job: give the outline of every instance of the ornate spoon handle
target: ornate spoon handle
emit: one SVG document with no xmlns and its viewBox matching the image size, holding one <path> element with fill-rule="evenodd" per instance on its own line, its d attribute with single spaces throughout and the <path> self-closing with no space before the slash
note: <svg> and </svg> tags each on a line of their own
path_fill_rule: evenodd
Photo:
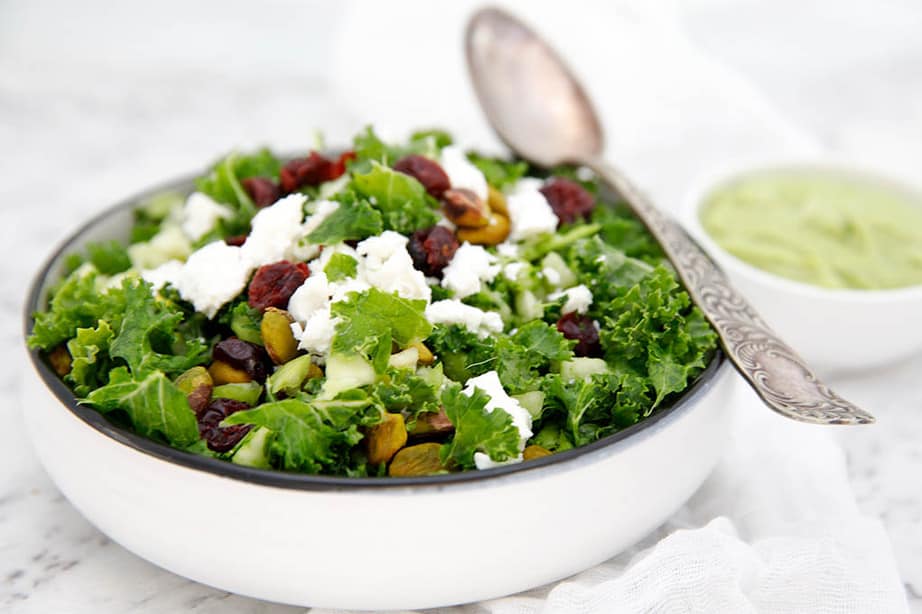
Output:
<svg viewBox="0 0 922 614">
<path fill-rule="evenodd" d="M 588 164 L 620 194 L 658 241 L 692 298 L 718 333 L 726 354 L 740 373 L 770 408 L 789 418 L 815 424 L 867 424 L 876 421 L 873 416 L 839 396 L 821 382 L 801 358 L 771 330 L 741 294 L 732 287 L 725 276 L 680 225 L 657 208 L 616 169 L 602 162 L 594 161 Z"/>
</svg>

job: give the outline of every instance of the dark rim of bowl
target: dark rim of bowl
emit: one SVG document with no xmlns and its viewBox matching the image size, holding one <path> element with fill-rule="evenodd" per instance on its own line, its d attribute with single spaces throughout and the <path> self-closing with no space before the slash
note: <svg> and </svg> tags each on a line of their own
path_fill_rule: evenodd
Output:
<svg viewBox="0 0 922 614">
<path fill-rule="evenodd" d="M 28 348 L 33 365 L 48 388 L 71 413 L 98 432 L 122 444 L 152 457 L 184 467 L 263 486 L 312 491 L 375 489 L 409 487 L 444 487 L 456 484 L 466 484 L 560 465 L 616 444 L 650 428 L 668 416 L 697 401 L 708 389 L 726 360 L 723 352 L 718 348 L 708 365 L 683 393 L 670 400 L 645 419 L 620 431 L 589 444 L 530 461 L 481 470 L 414 477 L 352 477 L 306 474 L 270 469 L 261 469 L 235 464 L 229 461 L 198 455 L 146 438 L 113 424 L 101 413 L 88 406 L 79 404 L 74 394 L 54 372 L 36 349 Z M 88 231 L 107 217 L 125 209 L 133 209 L 146 198 L 159 193 L 171 191 L 185 193 L 193 189 L 193 179 L 186 177 L 140 193 L 100 212 L 68 236 L 44 263 L 31 284 L 24 307 L 24 331 L 26 339 L 31 335 L 34 323 L 33 314 L 45 308 L 43 290 L 46 280 L 64 255 L 74 251 L 73 245 Z"/>
</svg>

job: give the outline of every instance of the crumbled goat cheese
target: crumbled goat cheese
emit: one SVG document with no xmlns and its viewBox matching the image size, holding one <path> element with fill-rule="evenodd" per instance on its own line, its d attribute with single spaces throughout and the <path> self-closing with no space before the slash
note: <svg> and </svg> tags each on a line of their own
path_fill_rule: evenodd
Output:
<svg viewBox="0 0 922 614">
<path fill-rule="evenodd" d="M 499 244 L 496 248 L 499 255 L 505 258 L 518 258 L 520 254 L 520 250 L 518 245 L 505 240 L 504 242 Z"/>
<path fill-rule="evenodd" d="M 296 322 L 306 322 L 317 311 L 328 307 L 330 302 L 331 290 L 326 274 L 321 271 L 312 271 L 311 275 L 295 291 L 290 298 L 287 309 Z"/>
<path fill-rule="evenodd" d="M 197 311 L 204 313 L 208 318 L 213 318 L 219 308 L 242 292 L 252 269 L 242 257 L 242 248 L 228 245 L 220 240 L 208 244 L 190 255 L 175 280 L 170 280 L 184 299 L 190 301 Z"/>
<path fill-rule="evenodd" d="M 386 231 L 380 235 L 366 239 L 358 244 L 355 251 L 361 257 L 359 277 L 372 286 L 389 293 L 396 292 L 402 297 L 430 301 L 432 291 L 426 282 L 424 274 L 413 266 L 413 261 L 406 248 L 408 238 L 393 231 Z"/>
<path fill-rule="evenodd" d="M 299 348 L 318 355 L 324 355 L 330 352 L 333 337 L 335 333 L 335 327 L 339 320 L 331 316 L 330 307 L 314 312 L 312 317 L 308 319 L 300 335 Z"/>
<path fill-rule="evenodd" d="M 522 461 L 521 451 L 523 450 L 528 439 L 532 437 L 532 415 L 514 399 L 508 395 L 503 387 L 495 370 L 470 379 L 466 383 L 463 393 L 469 396 L 473 394 L 475 388 L 478 388 L 491 397 L 484 408 L 489 414 L 498 409 L 510 415 L 514 426 L 518 429 L 520 437 L 519 449 L 520 453 L 516 458 L 502 463 L 495 462 L 486 454 L 478 452 L 474 456 L 475 465 L 480 469 L 484 469 L 505 464 Z"/>
<path fill-rule="evenodd" d="M 460 246 L 443 272 L 442 286 L 453 291 L 458 298 L 462 298 L 475 294 L 481 290 L 481 283 L 485 281 L 492 281 L 500 271 L 500 266 L 496 264 L 496 258 L 479 245 L 475 245 L 465 242 Z"/>
<path fill-rule="evenodd" d="M 251 220 L 251 231 L 242 247 L 242 256 L 247 265 L 253 268 L 287 259 L 294 259 L 294 251 L 298 241 L 303 235 L 302 225 L 303 215 L 303 208 L 306 198 L 303 194 L 292 194 L 261 210 Z"/>
<path fill-rule="evenodd" d="M 562 291 L 552 293 L 548 296 L 549 300 L 554 301 L 562 297 L 566 297 L 566 301 L 562 309 L 563 314 L 574 312 L 585 314 L 592 303 L 593 299 L 593 295 L 586 285 L 581 284 Z"/>
<path fill-rule="evenodd" d="M 163 288 L 168 283 L 175 284 L 175 281 L 183 270 L 183 263 L 177 260 L 170 260 L 153 269 L 142 270 L 140 274 L 142 278 L 153 286 L 154 293 Z"/>
<path fill-rule="evenodd" d="M 196 241 L 213 229 L 220 219 L 232 219 L 233 211 L 228 207 L 218 203 L 206 194 L 199 192 L 193 192 L 188 198 L 183 208 L 181 227 L 183 231 L 192 241 Z"/>
<path fill-rule="evenodd" d="M 468 160 L 463 150 L 455 145 L 442 148 L 440 164 L 448 177 L 452 188 L 464 188 L 472 191 L 486 203 L 488 197 L 488 184 L 482 172 Z"/>
<path fill-rule="evenodd" d="M 492 333 L 503 332 L 503 322 L 501 316 L 494 312 L 486 312 L 475 307 L 467 305 L 456 299 L 447 299 L 432 303 L 425 309 L 425 315 L 428 321 L 433 324 L 459 324 L 481 337 L 485 337 Z"/>
<path fill-rule="evenodd" d="M 536 235 L 555 231 L 559 221 L 543 194 L 539 191 L 543 184 L 541 180 L 530 178 L 523 178 L 516 183 L 515 188 L 506 196 L 507 206 L 509 212 L 511 229 L 508 241 L 520 241 Z"/>
</svg>

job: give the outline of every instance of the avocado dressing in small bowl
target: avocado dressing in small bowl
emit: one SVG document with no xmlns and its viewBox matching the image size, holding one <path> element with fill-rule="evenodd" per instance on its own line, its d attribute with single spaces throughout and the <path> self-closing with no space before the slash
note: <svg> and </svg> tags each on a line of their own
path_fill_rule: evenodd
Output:
<svg viewBox="0 0 922 614">
<path fill-rule="evenodd" d="M 686 227 L 758 309 L 766 321 L 808 361 L 816 365 L 821 373 L 858 370 L 893 362 L 922 350 L 922 194 L 913 186 L 864 169 L 821 161 L 741 165 L 700 182 L 687 199 L 683 220 Z"/>
</svg>

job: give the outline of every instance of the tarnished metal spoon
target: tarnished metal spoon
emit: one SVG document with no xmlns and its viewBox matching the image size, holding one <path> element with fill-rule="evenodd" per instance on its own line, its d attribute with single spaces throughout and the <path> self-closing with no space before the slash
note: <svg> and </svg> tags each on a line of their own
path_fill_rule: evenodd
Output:
<svg viewBox="0 0 922 614">
<path fill-rule="evenodd" d="M 789 418 L 814 424 L 859 424 L 875 422 L 873 416 L 832 392 L 791 348 L 782 341 L 768 326 L 702 250 L 675 221 L 654 206 L 618 169 L 602 161 L 603 133 L 596 114 L 584 90 L 560 58 L 537 34 L 508 13 L 489 7 L 476 13 L 469 22 L 466 35 L 467 61 L 475 91 L 491 125 L 506 144 L 520 156 L 542 167 L 567 162 L 583 165 L 595 171 L 617 191 L 656 238 L 693 299 L 716 330 L 728 357 L 769 408 Z"/>
</svg>

